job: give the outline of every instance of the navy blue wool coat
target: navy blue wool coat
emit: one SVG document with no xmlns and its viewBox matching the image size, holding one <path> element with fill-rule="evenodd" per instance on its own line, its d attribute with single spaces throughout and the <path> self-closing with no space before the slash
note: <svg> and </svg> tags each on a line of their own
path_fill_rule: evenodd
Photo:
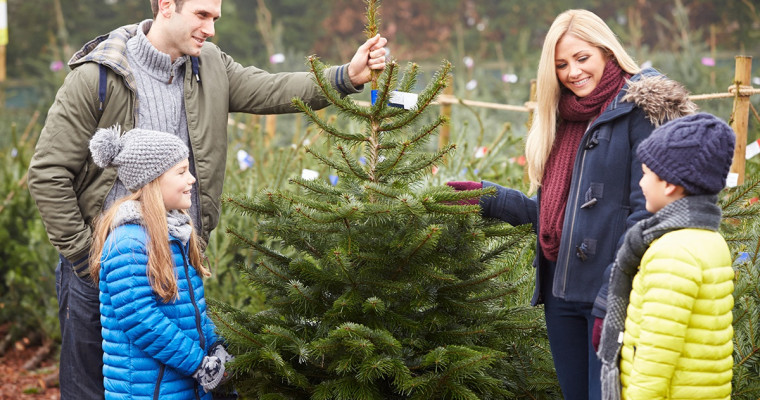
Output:
<svg viewBox="0 0 760 400">
<path fill-rule="evenodd" d="M 610 267 L 626 231 L 638 221 L 651 215 L 645 210 L 645 200 L 639 184 L 642 174 L 641 164 L 635 155 L 636 148 L 657 126 L 667 120 L 693 112 L 695 107 L 688 99 L 688 93 L 678 84 L 667 79 L 652 68 L 644 70 L 630 79 L 603 113 L 589 126 L 580 143 L 575 160 L 569 194 L 566 206 L 556 270 L 551 293 L 556 297 L 573 302 L 595 303 L 593 314 L 602 318 L 606 312 L 606 286 Z M 496 187 L 497 195 L 480 199 L 483 216 L 497 218 L 513 225 L 530 223 L 538 231 L 538 215 L 541 191 L 531 198 L 518 191 L 483 181 L 483 187 Z M 533 266 L 537 268 L 533 305 L 544 302 L 540 290 L 542 280 L 547 279 L 548 263 L 536 241 L 537 255 Z"/>
</svg>

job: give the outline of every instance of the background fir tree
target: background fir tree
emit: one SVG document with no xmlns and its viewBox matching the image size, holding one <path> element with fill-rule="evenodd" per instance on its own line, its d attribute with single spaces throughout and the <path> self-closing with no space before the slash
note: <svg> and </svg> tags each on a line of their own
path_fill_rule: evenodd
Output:
<svg viewBox="0 0 760 400">
<path fill-rule="evenodd" d="M 308 63 L 326 98 L 346 117 L 364 127 L 361 132 L 348 131 L 324 120 L 300 100 L 293 101 L 330 139 L 322 151 L 318 144 L 307 151 L 338 174 L 337 186 L 321 180 L 291 179 L 293 190 L 265 190 L 252 198 L 241 196 L 226 199 L 243 214 L 255 214 L 259 222 L 255 232 L 228 231 L 260 256 L 256 264 L 241 267 L 254 286 L 265 293 L 269 310 L 252 315 L 217 302 L 212 307 L 217 326 L 237 358 L 232 366 L 238 391 L 257 399 L 478 399 L 557 398 L 558 393 L 541 314 L 521 300 L 531 284 L 530 247 L 534 239 L 529 227 L 514 227 L 495 221 L 483 221 L 478 205 L 460 205 L 459 201 L 492 194 L 488 189 L 458 193 L 446 186 L 425 186 L 419 182 L 456 147 L 452 145 L 431 153 L 425 147 L 436 129 L 446 122 L 442 116 L 423 124 L 420 117 L 444 87 L 451 65 L 445 62 L 410 111 L 387 106 L 393 89 L 409 93 L 415 86 L 418 66 L 411 64 L 400 80 L 398 64 L 390 62 L 378 80 L 377 102 L 364 108 L 347 97 L 342 98 L 324 78 L 325 65 L 312 56 Z M 377 26 L 374 1 L 369 4 L 370 27 Z"/>
<path fill-rule="evenodd" d="M 735 281 L 734 299 L 735 303 L 733 311 L 734 319 L 734 362 L 732 388 L 732 399 L 747 400 L 760 398 L 760 203 L 757 199 L 760 194 L 760 180 L 757 176 L 760 171 L 757 164 L 747 163 L 748 178 L 744 185 L 724 191 L 720 204 L 723 210 L 723 220 L 721 231 L 728 243 L 734 257 Z"/>
</svg>

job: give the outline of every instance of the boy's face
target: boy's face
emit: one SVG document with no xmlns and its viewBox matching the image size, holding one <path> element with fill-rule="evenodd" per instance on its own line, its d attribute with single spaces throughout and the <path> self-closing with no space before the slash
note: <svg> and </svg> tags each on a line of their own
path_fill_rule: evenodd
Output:
<svg viewBox="0 0 760 400">
<path fill-rule="evenodd" d="M 683 188 L 677 185 L 672 184 L 662 179 L 655 173 L 649 169 L 646 165 L 642 163 L 642 167 L 643 175 L 639 183 L 646 200 L 646 209 L 651 213 L 655 213 L 672 202 L 685 196 Z"/>
</svg>

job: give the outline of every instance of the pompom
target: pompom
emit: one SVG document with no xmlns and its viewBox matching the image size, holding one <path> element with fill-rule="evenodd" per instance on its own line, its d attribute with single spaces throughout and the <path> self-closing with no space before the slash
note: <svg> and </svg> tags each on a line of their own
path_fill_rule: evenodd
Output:
<svg viewBox="0 0 760 400">
<path fill-rule="evenodd" d="M 109 166 L 120 152 L 122 148 L 122 143 L 120 139 L 121 133 L 121 127 L 117 124 L 110 128 L 102 128 L 97 130 L 90 142 L 89 147 L 94 163 L 103 169 Z"/>
</svg>

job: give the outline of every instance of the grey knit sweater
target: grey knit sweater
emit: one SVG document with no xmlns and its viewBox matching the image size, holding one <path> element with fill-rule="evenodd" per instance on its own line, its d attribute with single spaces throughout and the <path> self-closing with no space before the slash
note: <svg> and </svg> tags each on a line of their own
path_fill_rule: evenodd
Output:
<svg viewBox="0 0 760 400">
<path fill-rule="evenodd" d="M 152 20 L 145 20 L 139 26 L 137 35 L 127 41 L 127 56 L 130 68 L 137 85 L 137 115 L 136 128 L 155 130 L 174 134 L 181 138 L 190 150 L 190 172 L 195 176 L 194 159 L 189 137 L 184 100 L 184 78 L 187 56 L 180 57 L 172 63 L 169 55 L 161 52 L 152 45 L 146 36 L 152 24 Z M 105 201 L 104 209 L 106 209 L 118 199 L 130 193 L 118 179 Z M 201 229 L 196 221 L 200 221 L 199 199 L 196 182 L 192 191 L 192 205 L 189 211 L 197 229 Z"/>
</svg>

